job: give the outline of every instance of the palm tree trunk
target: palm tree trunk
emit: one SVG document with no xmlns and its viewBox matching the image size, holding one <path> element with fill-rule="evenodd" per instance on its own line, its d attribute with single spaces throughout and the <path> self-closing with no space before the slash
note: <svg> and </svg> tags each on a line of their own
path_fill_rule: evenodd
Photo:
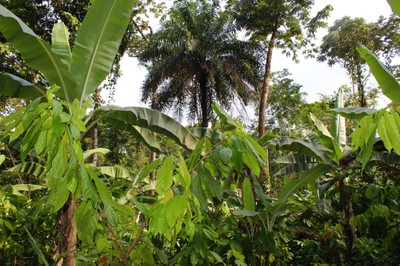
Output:
<svg viewBox="0 0 400 266">
<path fill-rule="evenodd" d="M 201 126 L 203 127 L 207 127 L 209 118 L 208 112 L 210 107 L 208 101 L 207 80 L 204 74 L 202 74 L 199 81 L 200 85 L 200 97 L 201 113 L 202 117 L 201 118 Z"/>
</svg>

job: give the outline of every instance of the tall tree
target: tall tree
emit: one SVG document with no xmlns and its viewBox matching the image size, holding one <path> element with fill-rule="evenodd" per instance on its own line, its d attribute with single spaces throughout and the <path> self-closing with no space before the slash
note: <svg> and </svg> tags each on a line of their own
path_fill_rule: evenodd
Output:
<svg viewBox="0 0 400 266">
<path fill-rule="evenodd" d="M 313 46 L 311 42 L 318 28 L 325 26 L 324 20 L 327 18 L 332 7 L 327 6 L 317 13 L 315 17 L 311 17 L 311 11 L 314 1 L 309 0 L 228 0 L 228 8 L 232 10 L 239 29 L 245 29 L 252 40 L 263 43 L 263 51 L 265 60 L 263 80 L 259 96 L 260 102 L 259 106 L 258 135 L 262 137 L 265 133 L 265 127 L 266 109 L 271 81 L 271 70 L 273 50 L 280 47 L 287 56 L 292 56 L 293 60 L 297 60 L 297 54 L 301 48 L 309 47 L 308 52 L 313 52 Z"/>
<path fill-rule="evenodd" d="M 199 118 L 201 125 L 206 127 L 212 116 L 211 103 L 216 100 L 225 107 L 229 108 L 236 96 L 246 103 L 251 97 L 256 80 L 258 68 L 258 62 L 252 53 L 248 43 L 236 39 L 234 30 L 230 25 L 228 16 L 219 10 L 217 3 L 210 4 L 206 0 L 199 3 L 192 1 L 182 1 L 175 4 L 169 13 L 170 19 L 163 23 L 160 30 L 154 34 L 148 47 L 138 56 L 141 63 L 147 65 L 149 72 L 142 88 L 142 97 L 144 101 L 151 99 L 157 91 L 157 106 L 152 106 L 162 111 L 173 107 L 176 115 L 181 116 L 188 108 L 191 119 Z"/>
<path fill-rule="evenodd" d="M 328 33 L 323 39 L 320 49 L 321 49 L 318 60 L 322 62 L 326 61 L 331 66 L 335 64 L 339 64 L 346 69 L 347 73 L 351 77 L 353 85 L 353 93 L 355 94 L 355 86 L 357 87 L 358 101 L 360 106 L 363 107 L 367 106 L 365 94 L 366 76 L 367 71 L 365 62 L 357 51 L 356 48 L 359 43 L 363 44 L 373 51 L 379 51 L 382 47 L 382 40 L 378 37 L 379 31 L 379 27 L 374 23 L 368 23 L 362 18 L 351 18 L 347 16 L 335 21 L 334 25 L 329 28 Z"/>
<path fill-rule="evenodd" d="M 272 73 L 272 83 L 270 90 L 270 103 L 267 107 L 267 117 L 268 115 L 267 123 L 271 129 L 280 135 L 293 135 L 292 128 L 298 133 L 304 128 L 303 125 L 307 123 L 302 115 L 302 110 L 306 108 L 307 104 L 304 98 L 306 93 L 300 91 L 302 86 L 293 82 L 287 69 L 281 71 Z"/>
</svg>

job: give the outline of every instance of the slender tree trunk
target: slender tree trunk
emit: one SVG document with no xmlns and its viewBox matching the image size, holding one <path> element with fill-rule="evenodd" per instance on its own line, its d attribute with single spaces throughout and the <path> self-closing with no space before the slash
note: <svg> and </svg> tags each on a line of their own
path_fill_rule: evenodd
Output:
<svg viewBox="0 0 400 266">
<path fill-rule="evenodd" d="M 362 79 L 362 70 L 360 65 L 357 66 L 357 71 L 356 75 L 358 88 L 359 100 L 360 107 L 366 107 L 367 103 L 366 105 L 365 93 L 364 86 Z"/>
<path fill-rule="evenodd" d="M 209 118 L 209 110 L 208 95 L 207 80 L 204 74 L 203 73 L 199 80 L 200 86 L 200 98 L 201 116 L 202 114 L 201 121 L 201 126 L 203 127 L 207 127 Z"/>
<path fill-rule="evenodd" d="M 156 110 L 158 110 L 157 97 L 157 87 L 153 88 L 151 102 L 151 109 Z M 151 152 L 150 162 L 152 162 L 156 160 L 157 158 L 157 153 L 155 152 Z M 150 179 L 151 181 L 155 181 L 156 179 L 156 172 L 155 170 L 150 173 Z M 154 138 L 158 137 L 157 136 L 157 133 L 153 132 L 151 133 Z M 155 191 L 153 190 L 149 192 L 152 194 L 155 194 Z"/>
<path fill-rule="evenodd" d="M 77 237 L 77 232 L 76 225 L 74 220 L 75 208 L 75 204 L 72 197 L 72 194 L 70 194 L 69 198 L 65 205 L 62 208 L 59 213 L 58 224 L 59 222 L 59 232 L 60 242 L 58 246 L 58 254 L 62 254 L 63 258 L 59 261 L 57 265 L 72 266 L 76 266 L 76 257 L 75 257 Z"/>
<path fill-rule="evenodd" d="M 275 30 L 272 34 L 268 45 L 266 61 L 262 87 L 261 90 L 261 96 L 259 109 L 258 130 L 258 136 L 261 137 L 265 135 L 265 124 L 266 110 L 269 92 L 269 90 L 271 83 L 271 77 L 270 79 L 271 71 L 271 67 L 272 57 L 276 36 L 277 30 Z"/>
<path fill-rule="evenodd" d="M 277 32 L 278 19 L 276 22 L 276 26 L 275 30 L 271 33 L 271 38 L 268 45 L 266 61 L 262 87 L 261 92 L 261 96 L 259 109 L 258 132 L 258 137 L 263 137 L 265 134 L 265 126 L 266 110 L 269 92 L 269 90 L 271 83 L 271 67 L 273 51 Z M 271 181 L 269 171 L 269 158 L 265 160 L 266 166 L 262 171 L 260 175 L 260 181 L 263 182 L 267 179 L 268 184 L 271 185 Z M 268 156 L 268 149 L 267 151 L 266 151 Z"/>
</svg>

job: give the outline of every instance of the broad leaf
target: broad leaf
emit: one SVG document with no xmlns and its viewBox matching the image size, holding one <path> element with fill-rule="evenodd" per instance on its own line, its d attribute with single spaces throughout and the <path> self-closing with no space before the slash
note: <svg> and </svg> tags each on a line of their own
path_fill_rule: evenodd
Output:
<svg viewBox="0 0 400 266">
<path fill-rule="evenodd" d="M 400 154 L 400 117 L 398 113 L 392 113 L 384 112 L 382 117 L 379 121 L 378 126 L 378 133 L 382 140 L 386 148 L 389 152 L 393 150 L 398 154 Z"/>
<path fill-rule="evenodd" d="M 297 178 L 284 185 L 281 190 L 278 197 L 280 201 L 285 201 L 291 196 L 299 189 L 304 186 L 314 181 L 332 168 L 330 165 L 324 164 L 319 164 L 314 167 L 313 168 L 308 170 L 303 173 Z"/>
<path fill-rule="evenodd" d="M 215 103 L 212 103 L 212 107 L 213 109 L 221 120 L 225 128 L 229 130 L 236 129 L 237 127 L 235 122 L 220 106 Z"/>
<path fill-rule="evenodd" d="M 342 152 L 337 142 L 332 136 L 328 129 L 327 128 L 314 114 L 310 113 L 310 117 L 314 126 L 315 126 L 316 130 L 316 134 L 317 134 L 322 145 L 330 150 L 334 152 L 333 155 L 333 159 L 337 161 L 341 158 L 342 154 Z"/>
<path fill-rule="evenodd" d="M 149 177 L 150 173 L 154 171 L 155 171 L 155 169 L 161 165 L 162 161 L 160 158 L 146 165 L 137 175 L 137 176 L 134 181 L 134 185 L 136 185 L 144 179 L 148 177 Z"/>
<path fill-rule="evenodd" d="M 250 180 L 249 178 L 245 178 L 243 182 L 243 200 L 244 210 L 255 211 L 255 204 L 253 191 L 251 185 Z"/>
<path fill-rule="evenodd" d="M 223 136 L 222 133 L 212 129 L 208 128 L 201 127 L 197 127 L 195 128 L 190 128 L 188 129 L 193 135 L 199 139 L 206 137 L 210 139 L 212 142 L 217 141 L 221 141 Z"/>
<path fill-rule="evenodd" d="M 174 140 L 178 144 L 192 151 L 196 146 L 198 141 L 196 137 L 191 134 L 188 130 L 179 123 L 170 117 L 160 112 L 148 108 L 140 107 L 121 107 L 109 105 L 109 106 L 102 107 L 95 111 L 94 114 L 105 118 L 107 117 L 118 121 L 122 124 L 128 124 L 137 126 L 148 129 L 155 132 L 160 133 Z"/>
<path fill-rule="evenodd" d="M 341 115 L 342 116 L 349 119 L 355 119 L 359 120 L 366 116 L 378 111 L 375 109 L 366 108 L 358 107 L 349 107 L 347 108 L 336 108 L 328 110 L 327 112 L 330 112 Z"/>
<path fill-rule="evenodd" d="M 89 96 L 101 83 L 106 78 L 110 71 L 121 40 L 128 24 L 133 7 L 134 1 L 130 0 L 95 0 L 92 4 L 81 25 L 75 43 L 72 54 L 71 63 L 71 72 L 78 81 L 78 86 L 72 89 L 71 93 L 81 104 L 87 100 Z"/>
<path fill-rule="evenodd" d="M 7 73 L 0 73 L 0 93 L 13 98 L 20 98 L 24 99 L 33 100 L 37 98 L 45 95 L 45 89 L 38 87 L 29 82 L 14 75 Z"/>
<path fill-rule="evenodd" d="M 95 149 L 91 149 L 84 152 L 83 155 L 84 160 L 88 159 L 90 156 L 96 153 L 106 154 L 110 152 L 110 150 L 105 148 L 97 148 Z"/>
<path fill-rule="evenodd" d="M 163 194 L 172 186 L 173 182 L 173 175 L 174 165 L 173 158 L 172 156 L 168 156 L 164 161 L 162 165 L 158 171 L 156 175 L 157 180 L 156 187 L 157 192 L 161 195 Z"/>
<path fill-rule="evenodd" d="M 64 24 L 65 23 L 59 22 L 55 24 L 54 24 L 52 32 L 52 47 L 51 47 L 53 52 L 58 55 L 63 63 L 68 66 L 70 65 L 71 56 L 71 52 L 69 42 L 69 34 L 68 30 Z"/>
<path fill-rule="evenodd" d="M 84 243 L 93 244 L 93 238 L 97 228 L 98 213 L 96 212 L 92 206 L 92 205 L 89 200 L 88 202 L 81 202 L 78 206 L 75 213 L 75 220 L 77 228 L 78 236 Z"/>
<path fill-rule="evenodd" d="M 361 45 L 358 45 L 357 48 L 358 51 L 368 64 L 371 71 L 381 88 L 384 95 L 386 96 L 395 103 L 400 103 L 400 85 L 396 78 L 392 75 L 388 69 L 382 64 L 376 56 L 365 47 Z"/>
<path fill-rule="evenodd" d="M 329 157 L 325 154 L 326 152 L 330 153 L 332 151 L 319 144 L 316 144 L 309 141 L 298 138 L 288 137 L 281 137 L 270 140 L 267 144 L 268 148 L 274 147 L 280 149 L 287 150 L 307 155 L 321 162 L 327 162 L 335 165 L 338 164 Z"/>
<path fill-rule="evenodd" d="M 55 84 L 61 88 L 61 94 L 57 95 L 71 103 L 73 99 L 71 91 L 76 88 L 76 82 L 69 73 L 68 68 L 57 55 L 52 52 L 50 45 L 35 35 L 35 33 L 24 23 L 7 9 L 0 5 L 0 31 L 8 41 L 10 43 L 19 51 L 27 64 L 28 65 L 42 72 L 50 84 Z"/>
<path fill-rule="evenodd" d="M 341 114 L 337 114 L 333 117 L 333 121 L 331 125 L 331 131 L 330 129 L 331 134 L 336 141 L 339 146 L 343 147 L 347 145 L 346 129 L 345 118 L 340 115 Z M 344 107 L 344 103 L 342 89 L 339 89 L 336 99 L 335 103 L 335 107 L 338 108 L 342 108 Z"/>
<path fill-rule="evenodd" d="M 397 0 L 388 0 L 388 2 L 390 5 L 394 13 L 395 13 L 400 16 L 400 2 Z"/>
<path fill-rule="evenodd" d="M 8 169 L 6 172 L 15 173 L 21 173 L 29 175 L 32 175 L 39 179 L 41 179 L 44 177 L 45 173 L 45 168 L 41 165 L 37 163 L 31 162 L 24 162 Z"/>
</svg>

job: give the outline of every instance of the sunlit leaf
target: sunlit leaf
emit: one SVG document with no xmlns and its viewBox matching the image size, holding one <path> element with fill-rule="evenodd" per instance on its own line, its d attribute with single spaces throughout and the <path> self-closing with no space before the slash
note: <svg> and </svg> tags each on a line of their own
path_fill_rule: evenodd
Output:
<svg viewBox="0 0 400 266">
<path fill-rule="evenodd" d="M 386 96 L 395 103 L 400 103 L 400 85 L 397 80 L 384 65 L 379 60 L 372 52 L 368 50 L 365 46 L 360 45 L 356 47 L 358 51 L 365 60 L 369 66 L 371 71 L 378 83 L 384 95 Z"/>
<path fill-rule="evenodd" d="M 243 182 L 243 200 L 244 210 L 256 211 L 255 210 L 255 205 L 254 196 L 250 180 L 249 178 L 245 178 Z"/>
<path fill-rule="evenodd" d="M 328 171 L 332 169 L 332 166 L 325 164 L 319 164 L 314 167 L 308 170 L 303 173 L 298 177 L 292 180 L 281 188 L 278 199 L 281 201 L 285 201 L 294 194 L 297 190 L 320 177 Z"/>
</svg>

